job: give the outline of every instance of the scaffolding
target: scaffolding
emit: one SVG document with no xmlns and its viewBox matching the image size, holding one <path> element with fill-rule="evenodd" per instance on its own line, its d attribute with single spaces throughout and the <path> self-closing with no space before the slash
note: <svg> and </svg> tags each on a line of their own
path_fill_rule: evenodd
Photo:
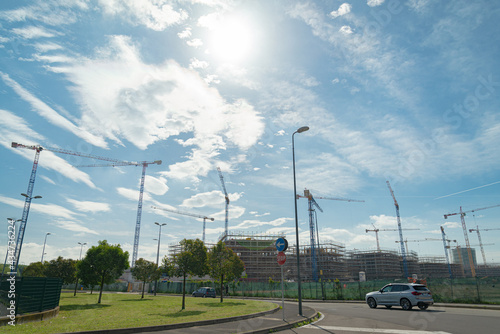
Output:
<svg viewBox="0 0 500 334">
<path fill-rule="evenodd" d="M 376 251 L 362 251 L 356 250 L 347 252 L 347 267 L 350 278 L 356 279 L 359 275 L 360 272 L 364 272 L 366 276 L 366 280 L 389 279 L 400 278 L 403 276 L 402 268 L 400 263 L 402 260 L 398 252 L 390 250 L 385 250 L 381 249 Z"/>
</svg>

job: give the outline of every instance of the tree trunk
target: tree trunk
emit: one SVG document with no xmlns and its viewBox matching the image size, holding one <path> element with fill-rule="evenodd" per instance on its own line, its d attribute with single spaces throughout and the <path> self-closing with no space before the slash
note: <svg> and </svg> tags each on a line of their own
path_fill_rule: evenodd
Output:
<svg viewBox="0 0 500 334">
<path fill-rule="evenodd" d="M 101 281 L 100 290 L 98 301 L 98 304 L 102 303 L 101 302 L 101 300 L 103 288 L 105 276 L 105 273 L 102 273 L 102 277 Z"/>
<path fill-rule="evenodd" d="M 223 279 L 224 275 L 222 273 L 221 276 L 221 295 L 220 300 L 221 304 L 223 302 L 224 286 Z"/>
<path fill-rule="evenodd" d="M 144 293 L 146 281 L 144 281 L 143 284 L 142 291 L 142 295 L 141 299 L 145 298 L 144 297 Z"/>
<path fill-rule="evenodd" d="M 184 273 L 183 276 L 183 284 L 182 291 L 183 289 L 182 294 L 182 306 L 181 310 L 184 310 L 185 308 L 185 293 L 186 277 L 186 273 Z"/>
</svg>

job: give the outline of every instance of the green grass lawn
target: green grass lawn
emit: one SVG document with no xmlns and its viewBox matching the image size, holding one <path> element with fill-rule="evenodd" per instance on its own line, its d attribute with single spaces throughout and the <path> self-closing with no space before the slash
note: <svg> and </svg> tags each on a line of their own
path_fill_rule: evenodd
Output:
<svg viewBox="0 0 500 334">
<path fill-rule="evenodd" d="M 12 326 L 1 327 L 1 331 L 7 333 L 61 333 L 91 330 L 134 327 L 169 324 L 205 320 L 249 314 L 272 309 L 277 305 L 267 302 L 247 300 L 225 299 L 221 304 L 219 298 L 194 298 L 186 295 L 186 309 L 181 311 L 182 297 L 157 295 L 158 296 L 147 296 L 143 299 L 138 294 L 103 294 L 101 304 L 97 304 L 98 294 L 77 294 L 76 297 L 69 293 L 63 293 L 61 296 L 59 316 L 45 321 L 28 323 Z"/>
</svg>

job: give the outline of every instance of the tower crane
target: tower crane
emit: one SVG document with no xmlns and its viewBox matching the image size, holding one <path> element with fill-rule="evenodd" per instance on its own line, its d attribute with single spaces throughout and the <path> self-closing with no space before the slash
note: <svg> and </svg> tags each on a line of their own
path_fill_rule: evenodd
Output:
<svg viewBox="0 0 500 334">
<path fill-rule="evenodd" d="M 499 230 L 500 230 L 500 228 L 495 228 L 479 229 L 479 227 L 477 224 L 476 229 L 469 229 L 469 233 L 471 233 L 475 231 L 477 233 L 479 244 L 481 251 L 484 265 L 486 266 L 487 265 L 486 260 L 486 258 L 483 245 L 481 238 L 480 231 Z"/>
<path fill-rule="evenodd" d="M 110 164 L 103 164 L 81 165 L 75 167 L 106 167 L 129 166 L 142 166 L 142 173 L 141 177 L 139 197 L 137 213 L 134 240 L 133 254 L 132 256 L 131 267 L 134 267 L 137 259 L 140 233 L 140 229 L 142 213 L 143 201 L 144 185 L 145 181 L 146 169 L 149 165 L 153 164 L 162 165 L 162 160 L 157 160 L 150 162 L 144 161 L 138 162 L 120 161 L 116 160 Z"/>
<path fill-rule="evenodd" d="M 392 197 L 394 201 L 394 203 L 396 210 L 398 227 L 400 239 L 401 247 L 401 252 L 403 259 L 403 265 L 404 269 L 405 277 L 409 277 L 407 261 L 404 247 L 403 242 L 403 238 L 401 224 L 399 209 L 399 205 L 396 199 L 393 191 L 390 185 L 389 181 L 386 181 L 388 187 L 390 191 Z"/>
<path fill-rule="evenodd" d="M 447 239 L 446 238 L 446 234 L 445 234 L 443 226 L 440 226 L 440 227 L 444 249 L 446 260 L 449 272 L 450 278 L 451 280 L 453 277 L 451 267 L 447 250 L 446 242 L 447 240 L 449 244 L 452 241 Z"/>
<path fill-rule="evenodd" d="M 223 238 L 221 239 L 224 239 L 228 234 L 228 209 L 230 200 L 229 199 L 226 189 L 223 176 L 220 168 L 218 166 L 217 169 L 221 183 L 223 191 L 224 191 L 225 199 L 225 234 Z"/>
<path fill-rule="evenodd" d="M 116 159 L 81 153 L 58 148 L 44 147 L 37 145 L 26 145 L 14 142 L 12 142 L 11 147 L 14 148 L 21 148 L 33 150 L 35 151 L 35 156 L 29 181 L 23 213 L 16 243 L 16 246 L 14 258 L 13 271 L 17 273 L 17 269 L 19 261 L 28 217 L 36 175 L 40 153 L 44 150 L 64 154 L 106 161 L 113 163 L 117 163 L 122 161 Z"/>
<path fill-rule="evenodd" d="M 168 209 L 151 206 L 151 208 L 159 210 L 161 210 L 178 214 L 182 215 L 189 216 L 197 218 L 202 218 L 203 220 L 203 231 L 202 240 L 204 244 L 205 242 L 205 234 L 206 220 L 208 219 L 212 221 L 214 221 L 214 218 L 209 218 L 209 217 L 191 213 Z"/>
<path fill-rule="evenodd" d="M 297 198 L 307 198 L 308 200 L 309 221 L 310 233 L 310 238 L 311 258 L 313 278 L 314 282 L 318 280 L 317 267 L 317 257 L 315 248 L 316 248 L 315 234 L 314 211 L 314 206 L 323 213 L 323 211 L 316 201 L 311 193 L 308 189 L 304 189 L 304 195 L 297 195 Z M 319 199 L 335 200 L 351 202 L 364 202 L 364 200 L 358 200 L 342 198 L 322 197 L 316 197 Z"/>
<path fill-rule="evenodd" d="M 446 219 L 450 216 L 456 215 L 459 214 L 461 219 L 462 226 L 467 249 L 468 256 L 470 268 L 471 268 L 471 273 L 472 277 L 476 277 L 476 274 L 473 262 L 472 253 L 470 249 L 470 245 L 464 216 L 465 217 L 466 213 L 478 211 L 496 207 L 500 207 L 500 203 L 496 205 L 490 206 L 471 210 L 465 211 L 462 210 L 462 207 L 460 207 L 460 211 L 455 213 L 445 214 L 444 217 Z"/>
<path fill-rule="evenodd" d="M 366 233 L 371 232 L 375 232 L 377 245 L 377 251 L 379 251 L 379 253 L 381 249 L 380 248 L 378 234 L 379 231 L 398 231 L 398 229 L 379 229 L 375 227 L 376 226 L 372 224 L 372 227 L 373 225 L 374 229 L 365 229 Z M 405 230 L 420 230 L 418 229 L 402 229 Z M 407 244 L 406 245 L 407 247 Z"/>
</svg>

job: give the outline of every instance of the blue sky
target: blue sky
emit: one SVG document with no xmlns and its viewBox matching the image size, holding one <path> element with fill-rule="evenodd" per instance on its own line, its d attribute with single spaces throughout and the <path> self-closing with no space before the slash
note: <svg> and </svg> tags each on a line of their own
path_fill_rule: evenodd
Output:
<svg viewBox="0 0 500 334">
<path fill-rule="evenodd" d="M 365 229 L 396 229 L 395 207 L 385 181 L 389 179 L 399 204 L 403 228 L 419 228 L 403 232 L 408 241 L 440 237 L 439 228 L 442 224 L 449 238 L 466 244 L 458 215 L 444 221 L 443 214 L 500 204 L 500 149 L 500 36 L 499 31 L 500 5 L 492 1 L 383 0 L 331 1 L 121 0 L 42 0 L 0 2 L 0 136 L 1 172 L 0 209 L 3 217 L 20 218 L 35 151 L 11 148 L 11 142 L 52 147 L 126 161 L 164 161 L 147 169 L 138 257 L 156 260 L 158 228 L 153 222 L 163 222 L 161 256 L 167 252 L 168 245 L 186 238 L 202 238 L 202 220 L 151 209 L 151 205 L 213 217 L 216 221 L 207 223 L 207 242 L 215 242 L 224 229 L 224 197 L 216 167 L 222 170 L 230 200 L 229 230 L 247 233 L 285 233 L 291 244 L 295 241 L 291 138 L 293 131 L 307 124 L 311 130 L 295 135 L 295 145 L 298 193 L 307 187 L 315 197 L 343 197 L 366 201 L 362 203 L 317 199 L 324 212 L 318 214 L 320 240 L 343 243 L 347 249 L 376 249 L 375 233 L 366 233 Z M 135 228 L 141 167 L 71 167 L 101 162 L 88 159 L 42 151 L 33 194 L 44 196 L 32 202 L 20 263 L 39 261 L 47 231 L 46 261 L 58 256 L 79 258 L 80 242 L 92 246 L 105 239 L 132 253 Z M 466 218 L 467 228 L 497 228 L 500 207 L 470 213 Z M 482 232 L 487 262 L 500 262 L 499 230 Z M 409 242 L 408 247 L 423 256 L 444 256 L 441 242 Z M 301 198 L 298 202 L 301 244 L 309 244 L 307 201 Z M 379 232 L 380 246 L 397 251 L 398 232 Z M 5 257 L 7 224 L 0 240 L 0 259 Z M 472 244 L 478 244 L 476 233 L 468 235 Z"/>
</svg>

